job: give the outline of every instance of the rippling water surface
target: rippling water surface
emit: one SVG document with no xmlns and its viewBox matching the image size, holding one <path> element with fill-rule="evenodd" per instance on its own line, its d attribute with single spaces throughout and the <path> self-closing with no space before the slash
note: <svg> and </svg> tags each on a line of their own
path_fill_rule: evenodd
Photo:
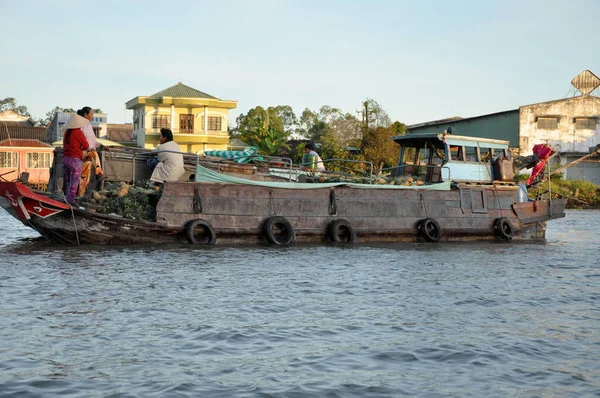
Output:
<svg viewBox="0 0 600 398">
<path fill-rule="evenodd" d="M 598 238 L 600 211 L 570 211 L 564 219 L 550 223 L 546 243 L 424 244 L 373 245 L 352 247 L 298 246 L 285 249 L 249 247 L 199 249 L 188 246 L 108 248 L 55 246 L 28 239 L 38 236 L 1 210 L 0 321 L 0 396 L 37 397 L 71 396 L 76 397 L 284 397 L 319 396 L 338 397 L 461 396 L 483 397 L 600 396 L 600 276 Z"/>
</svg>

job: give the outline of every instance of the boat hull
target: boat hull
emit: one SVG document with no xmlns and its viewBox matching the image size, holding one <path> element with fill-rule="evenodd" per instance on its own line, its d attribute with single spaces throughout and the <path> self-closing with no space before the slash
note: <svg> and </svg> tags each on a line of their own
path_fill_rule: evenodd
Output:
<svg viewBox="0 0 600 398">
<path fill-rule="evenodd" d="M 564 216 L 565 200 L 514 203 L 515 193 L 512 187 L 459 186 L 455 189 L 441 191 L 414 189 L 409 190 L 363 189 L 344 186 L 308 189 L 291 189 L 249 185 L 206 183 L 167 183 L 157 207 L 157 222 L 132 220 L 74 208 L 33 191 L 18 182 L 4 183 L 0 184 L 0 194 L 4 199 L 1 204 L 8 212 L 51 242 L 73 244 L 81 243 L 114 245 L 174 242 L 186 242 L 186 227 L 194 220 L 202 220 L 211 225 L 219 244 L 254 243 L 269 241 L 264 224 L 272 217 L 283 217 L 292 228 L 295 242 L 332 242 L 331 224 L 337 220 L 345 220 L 355 234 L 357 242 L 415 242 L 429 240 L 420 227 L 424 220 L 433 219 L 439 227 L 437 241 L 501 240 L 502 236 L 495 227 L 497 220 L 502 219 L 509 223 L 514 233 L 513 239 L 545 239 L 546 221 Z"/>
</svg>

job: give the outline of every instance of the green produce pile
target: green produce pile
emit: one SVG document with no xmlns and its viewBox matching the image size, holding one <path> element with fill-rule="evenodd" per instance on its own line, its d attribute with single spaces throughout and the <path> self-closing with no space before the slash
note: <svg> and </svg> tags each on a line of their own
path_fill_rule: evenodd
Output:
<svg viewBox="0 0 600 398">
<path fill-rule="evenodd" d="M 155 185 L 149 181 L 132 185 L 122 182 L 110 182 L 105 185 L 105 189 L 100 191 L 94 192 L 91 197 L 86 197 L 83 202 L 93 208 L 99 213 L 117 215 L 124 218 L 149 221 L 156 221 L 156 205 L 162 193 L 162 188 L 153 186 Z"/>
</svg>

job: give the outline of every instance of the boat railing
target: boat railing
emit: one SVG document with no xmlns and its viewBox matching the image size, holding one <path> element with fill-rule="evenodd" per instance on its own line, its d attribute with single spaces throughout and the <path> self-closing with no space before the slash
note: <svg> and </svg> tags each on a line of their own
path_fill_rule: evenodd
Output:
<svg viewBox="0 0 600 398">
<path fill-rule="evenodd" d="M 282 169 L 282 174 L 287 176 L 286 178 L 291 182 L 295 173 L 293 161 L 289 158 L 278 156 L 256 155 L 247 155 L 234 156 L 229 158 L 222 158 L 217 161 L 217 172 L 228 171 L 227 169 L 231 167 L 230 162 L 235 162 L 239 164 L 245 164 L 251 161 L 254 166 L 259 166 L 263 165 L 270 169 L 275 168 Z M 243 162 L 238 162 L 243 159 Z"/>
<path fill-rule="evenodd" d="M 156 150 L 147 150 L 149 151 L 138 150 L 134 151 L 131 157 L 132 168 L 131 179 L 132 183 L 136 181 L 136 161 L 143 157 L 147 157 L 149 158 L 154 157 L 160 152 L 182 154 L 184 158 L 195 160 L 196 164 L 199 164 L 200 155 L 197 154 L 183 153 L 181 151 L 177 151 L 165 150 L 162 149 L 158 151 Z M 118 156 L 118 152 L 110 151 L 108 156 L 112 156 L 113 157 Z M 107 152 L 105 150 L 102 154 L 103 158 L 102 161 L 104 163 Z"/>
<path fill-rule="evenodd" d="M 250 160 L 253 167 L 264 165 L 268 168 L 270 174 L 275 174 L 290 181 L 297 181 L 301 174 L 308 175 L 312 173 L 333 174 L 340 179 L 346 177 L 350 180 L 358 178 L 367 183 L 372 184 L 374 180 L 373 163 L 367 161 L 332 158 L 323 160 L 329 170 L 319 170 L 315 168 L 318 162 L 311 162 L 299 164 L 294 164 L 292 159 L 280 156 L 252 155 L 242 155 L 228 158 L 208 159 L 203 154 L 183 153 L 179 151 L 163 150 L 154 150 L 136 150 L 132 152 L 128 151 L 124 158 L 131 160 L 131 181 L 136 182 L 136 162 L 143 161 L 156 156 L 158 152 L 174 153 L 183 155 L 185 164 L 195 163 L 196 167 L 201 164 L 220 172 L 239 172 L 244 174 L 244 167 Z M 105 156 L 116 158 L 120 157 L 120 151 L 102 152 L 103 162 Z M 245 162 L 237 162 L 242 158 Z"/>
<path fill-rule="evenodd" d="M 447 166 L 426 164 L 428 165 L 420 164 L 405 164 L 405 165 L 379 169 L 375 173 L 376 176 L 387 174 L 396 177 L 411 177 L 415 178 L 424 177 L 424 181 L 432 183 L 451 180 L 451 169 Z M 439 177 L 439 181 L 435 181 L 437 176 Z M 439 170 L 439 174 L 435 175 L 437 170 Z"/>
</svg>

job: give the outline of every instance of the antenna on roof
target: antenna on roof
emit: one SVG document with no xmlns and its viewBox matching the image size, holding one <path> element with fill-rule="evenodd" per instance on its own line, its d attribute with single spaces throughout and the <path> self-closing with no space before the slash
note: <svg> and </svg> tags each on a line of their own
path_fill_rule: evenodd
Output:
<svg viewBox="0 0 600 398">
<path fill-rule="evenodd" d="M 584 95 L 588 95 L 597 88 L 600 87 L 600 79 L 589 70 L 585 70 L 582 72 L 571 81 L 571 84 Z"/>
</svg>

